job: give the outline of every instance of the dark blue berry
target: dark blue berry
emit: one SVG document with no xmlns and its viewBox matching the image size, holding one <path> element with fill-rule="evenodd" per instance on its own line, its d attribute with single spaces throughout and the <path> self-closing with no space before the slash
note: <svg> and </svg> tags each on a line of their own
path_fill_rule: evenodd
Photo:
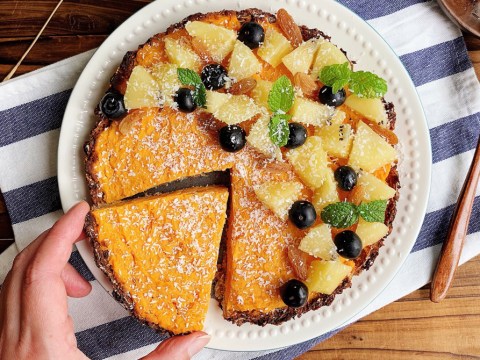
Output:
<svg viewBox="0 0 480 360">
<path fill-rule="evenodd" d="M 240 150 L 245 146 L 246 142 L 246 134 L 244 130 L 240 126 L 234 125 L 229 125 L 220 129 L 219 134 L 219 139 L 221 147 L 226 151 L 231 152 L 236 152 Z"/>
<path fill-rule="evenodd" d="M 335 235 L 334 242 L 337 249 L 337 253 L 341 256 L 348 259 L 354 259 L 361 255 L 362 249 L 362 242 L 359 236 L 354 232 L 350 230 L 345 230 Z"/>
<path fill-rule="evenodd" d="M 100 107 L 101 111 L 106 117 L 111 118 L 118 118 L 126 114 L 127 111 L 124 104 L 124 98 L 122 94 L 115 92 L 107 92 L 103 97 L 100 103 Z"/>
<path fill-rule="evenodd" d="M 335 180 L 337 181 L 339 187 L 344 190 L 349 191 L 350 191 L 356 186 L 357 182 L 357 175 L 354 169 L 348 166 L 342 166 L 338 168 L 337 168 L 334 173 Z"/>
<path fill-rule="evenodd" d="M 201 73 L 201 77 L 202 81 L 207 89 L 212 90 L 217 90 L 221 88 L 225 85 L 227 78 L 227 71 L 222 65 L 218 64 L 209 64 L 204 67 Z"/>
<path fill-rule="evenodd" d="M 239 32 L 238 36 L 238 40 L 242 42 L 251 49 L 254 49 L 259 47 L 261 43 L 263 43 L 265 37 L 265 33 L 263 27 L 257 23 L 253 22 L 248 22 L 243 24 Z"/>
<path fill-rule="evenodd" d="M 342 87 L 338 92 L 334 93 L 332 91 L 332 87 L 327 86 L 323 86 L 320 91 L 319 94 L 319 101 L 326 105 L 336 107 L 340 106 L 345 102 L 346 98 L 346 93 L 344 89 Z"/>
<path fill-rule="evenodd" d="M 290 129 L 289 138 L 287 143 L 285 146 L 286 148 L 293 149 L 298 147 L 304 144 L 306 140 L 307 136 L 307 129 L 302 125 L 298 123 L 289 123 L 289 131 Z"/>
<path fill-rule="evenodd" d="M 187 88 L 180 88 L 176 93 L 174 96 L 174 100 L 178 105 L 178 109 L 183 112 L 189 113 L 194 111 L 197 107 L 194 100 L 192 90 L 191 90 Z"/>
<path fill-rule="evenodd" d="M 303 306 L 307 302 L 308 298 L 308 289 L 306 285 L 302 282 L 293 278 L 283 285 L 280 290 L 281 294 L 281 297 L 283 301 L 287 306 L 297 308 Z"/>
<path fill-rule="evenodd" d="M 292 206 L 289 211 L 289 217 L 293 224 L 300 229 L 305 229 L 311 226 L 315 222 L 316 218 L 316 212 L 314 206 L 310 202 L 306 201 L 296 201 Z"/>
</svg>

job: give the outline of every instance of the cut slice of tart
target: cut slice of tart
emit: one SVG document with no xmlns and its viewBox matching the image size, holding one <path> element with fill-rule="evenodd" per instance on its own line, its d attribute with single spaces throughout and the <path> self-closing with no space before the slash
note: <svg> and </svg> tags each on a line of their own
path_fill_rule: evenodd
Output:
<svg viewBox="0 0 480 360">
<path fill-rule="evenodd" d="M 114 292 L 121 301 L 137 318 L 155 328 L 173 334 L 186 333 L 202 329 L 210 301 L 212 282 L 216 271 L 219 246 L 226 216 L 228 189 L 221 187 L 207 187 L 205 188 L 193 188 L 163 195 L 141 198 L 123 202 L 107 207 L 93 209 L 88 216 L 87 232 L 93 243 L 97 265 L 108 275 L 114 287 Z"/>
</svg>

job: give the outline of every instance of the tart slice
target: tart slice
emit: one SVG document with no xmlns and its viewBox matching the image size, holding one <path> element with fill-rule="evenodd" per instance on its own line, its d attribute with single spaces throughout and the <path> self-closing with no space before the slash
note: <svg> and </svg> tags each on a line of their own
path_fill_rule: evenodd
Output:
<svg viewBox="0 0 480 360">
<path fill-rule="evenodd" d="M 92 210 L 88 217 L 87 233 L 94 244 L 96 264 L 106 273 L 114 286 L 114 294 L 139 319 L 156 329 L 173 334 L 186 333 L 202 329 L 210 301 L 212 282 L 215 275 L 220 242 L 226 216 L 228 189 L 220 187 L 208 187 L 206 188 L 193 188 L 164 195 L 135 199 L 110 206 Z"/>
</svg>

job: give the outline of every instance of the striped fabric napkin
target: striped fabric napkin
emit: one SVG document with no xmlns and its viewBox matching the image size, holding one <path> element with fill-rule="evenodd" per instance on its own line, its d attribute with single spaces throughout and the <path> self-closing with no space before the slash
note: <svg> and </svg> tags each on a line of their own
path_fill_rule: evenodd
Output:
<svg viewBox="0 0 480 360">
<path fill-rule="evenodd" d="M 427 283 L 431 278 L 453 209 L 471 160 L 480 130 L 480 87 L 468 57 L 461 33 L 441 12 L 435 1 L 409 0 L 342 0 L 341 2 L 365 19 L 381 34 L 397 53 L 412 77 L 424 106 L 429 124 L 433 154 L 432 190 L 426 217 L 418 239 L 404 266 L 384 292 L 352 321 L 362 317 L 411 292 Z M 14 256 L 39 234 L 54 223 L 62 213 L 57 185 L 56 170 L 57 146 L 63 113 L 72 88 L 93 52 L 87 52 L 0 85 L 0 184 L 13 225 L 16 243 L 0 256 L 0 284 L 4 279 Z M 70 261 L 93 286 L 92 294 L 84 299 L 69 299 L 69 309 L 74 321 L 79 348 L 92 359 L 128 359 L 137 358 L 152 350 L 162 338 L 148 328 L 139 324 L 105 291 L 89 272 L 78 253 L 73 251 Z M 259 352 L 230 352 L 205 349 L 195 359 L 291 359 L 306 351 L 335 332 L 288 348 Z M 477 191 L 467 241 L 461 259 L 462 263 L 480 253 L 480 192 Z"/>
</svg>

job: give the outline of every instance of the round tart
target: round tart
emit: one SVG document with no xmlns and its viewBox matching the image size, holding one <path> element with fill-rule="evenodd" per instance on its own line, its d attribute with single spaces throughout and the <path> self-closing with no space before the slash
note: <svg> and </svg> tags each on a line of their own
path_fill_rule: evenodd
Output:
<svg viewBox="0 0 480 360">
<path fill-rule="evenodd" d="M 335 46 L 321 31 L 297 25 L 283 8 L 274 15 L 255 9 L 193 15 L 151 38 L 136 51 L 127 53 L 111 80 L 109 89 L 97 109 L 98 121 L 85 147 L 87 180 L 94 205 L 88 219 L 87 232 L 93 243 L 97 265 L 108 275 L 120 300 L 136 317 L 154 327 L 175 334 L 202 329 L 207 307 L 194 307 L 210 298 L 209 287 L 214 276 L 214 296 L 223 310 L 224 318 L 235 323 L 277 324 L 328 304 L 349 285 L 352 277 L 372 265 L 385 238 L 391 232 L 399 186 L 397 164 L 394 105 L 382 99 L 387 90 L 385 81 L 372 73 L 356 70 L 344 51 Z M 156 191 L 169 192 L 165 195 L 145 196 Z M 229 191 L 228 211 L 225 194 L 227 187 Z M 191 279 L 198 279 L 198 288 L 192 285 Z M 226 220 L 222 242 L 219 236 Z M 163 266 L 175 263 L 176 258 L 181 266 Z"/>
</svg>

